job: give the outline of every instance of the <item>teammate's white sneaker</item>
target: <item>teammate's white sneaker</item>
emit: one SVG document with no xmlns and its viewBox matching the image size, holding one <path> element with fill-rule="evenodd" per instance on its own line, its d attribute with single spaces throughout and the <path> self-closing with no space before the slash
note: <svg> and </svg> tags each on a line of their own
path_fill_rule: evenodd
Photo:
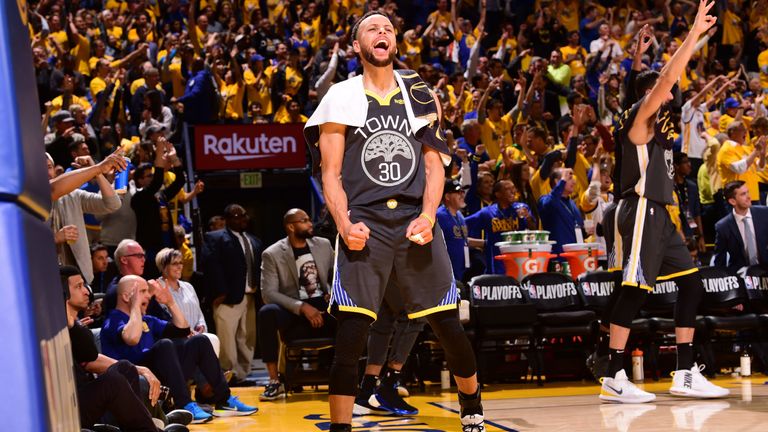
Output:
<svg viewBox="0 0 768 432">
<path fill-rule="evenodd" d="M 690 370 L 678 370 L 672 373 L 673 377 L 673 382 L 670 391 L 671 395 L 696 398 L 717 398 L 724 397 L 730 394 L 729 390 L 711 383 L 700 373 L 706 366 L 695 364 Z"/>
<path fill-rule="evenodd" d="M 609 377 L 604 377 L 600 379 L 602 385 L 599 397 L 603 402 L 624 403 L 644 403 L 652 401 L 656 398 L 655 394 L 642 390 L 628 380 L 626 373 L 622 368 L 613 378 Z"/>
</svg>

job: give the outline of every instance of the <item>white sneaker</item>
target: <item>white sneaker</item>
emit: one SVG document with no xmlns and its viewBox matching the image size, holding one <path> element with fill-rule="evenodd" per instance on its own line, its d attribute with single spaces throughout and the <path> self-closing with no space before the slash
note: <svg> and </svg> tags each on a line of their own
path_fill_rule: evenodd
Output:
<svg viewBox="0 0 768 432">
<path fill-rule="evenodd" d="M 623 369 L 616 373 L 615 378 L 605 377 L 600 379 L 602 385 L 599 397 L 603 402 L 626 403 L 644 403 L 652 401 L 656 398 L 655 394 L 644 391 L 639 388 L 628 380 L 626 373 Z"/>
<path fill-rule="evenodd" d="M 460 419 L 462 426 L 462 432 L 485 432 L 486 430 L 484 426 L 484 416 L 481 414 L 465 415 Z"/>
<path fill-rule="evenodd" d="M 696 398 L 717 398 L 724 397 L 730 394 L 729 390 L 710 383 L 701 373 L 705 366 L 695 364 L 690 370 L 678 370 L 672 373 L 673 381 L 670 391 L 671 395 Z"/>
</svg>

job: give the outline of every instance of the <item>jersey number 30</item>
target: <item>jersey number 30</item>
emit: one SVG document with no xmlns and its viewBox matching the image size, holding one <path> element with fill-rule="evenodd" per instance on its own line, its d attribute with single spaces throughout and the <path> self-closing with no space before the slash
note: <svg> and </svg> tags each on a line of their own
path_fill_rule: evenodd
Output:
<svg viewBox="0 0 768 432">
<path fill-rule="evenodd" d="M 383 182 L 391 182 L 400 180 L 402 175 L 399 163 L 395 162 L 385 162 L 379 164 L 380 175 L 379 176 L 379 180 Z"/>
</svg>

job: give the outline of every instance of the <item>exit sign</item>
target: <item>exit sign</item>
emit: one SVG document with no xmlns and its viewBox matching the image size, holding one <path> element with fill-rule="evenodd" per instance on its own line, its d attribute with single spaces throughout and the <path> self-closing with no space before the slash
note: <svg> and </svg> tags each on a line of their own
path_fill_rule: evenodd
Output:
<svg viewBox="0 0 768 432">
<path fill-rule="evenodd" d="M 259 172 L 244 172 L 240 174 L 240 187 L 244 189 L 251 188 L 262 188 L 262 174 Z"/>
</svg>

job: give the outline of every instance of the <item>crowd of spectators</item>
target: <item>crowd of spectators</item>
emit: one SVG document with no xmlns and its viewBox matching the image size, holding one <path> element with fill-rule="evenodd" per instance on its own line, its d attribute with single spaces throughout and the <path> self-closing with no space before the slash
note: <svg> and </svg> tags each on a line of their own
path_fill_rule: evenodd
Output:
<svg viewBox="0 0 768 432">
<path fill-rule="evenodd" d="M 312 328 L 325 327 L 316 307 L 325 296 L 283 287 L 291 278 L 276 283 L 274 252 L 263 260 L 270 288 L 262 292 L 262 242 L 248 232 L 248 214 L 238 205 L 213 210 L 206 242 L 197 248 L 205 277 L 193 287 L 194 256 L 188 241 L 192 227 L 181 208 L 206 189 L 202 182 L 187 186 L 181 149 L 186 128 L 201 124 L 303 123 L 332 85 L 363 72 L 348 35 L 355 20 L 369 10 L 382 10 L 396 27 L 398 44 L 397 68 L 415 70 L 441 99 L 443 128 L 453 155 L 439 218 L 459 280 L 483 273 L 504 273 L 495 244 L 503 231 L 538 228 L 550 231 L 557 253 L 564 244 L 590 240 L 604 245 L 599 228 L 604 210 L 614 199 L 616 149 L 612 135 L 624 112 L 643 95 L 635 94 L 634 84 L 648 70 L 660 70 L 684 40 L 697 5 L 691 0 L 418 0 L 39 0 L 29 2 L 29 30 L 53 202 L 51 222 L 61 264 L 75 266 L 92 292 L 105 294 L 104 304 L 72 307 L 71 313 L 105 328 L 107 354 L 153 368 L 179 404 L 194 404 L 186 388 L 186 378 L 198 380 L 198 400 L 252 412 L 231 396 L 219 369 L 234 371 L 229 383 L 244 386 L 256 340 L 256 309 L 263 303 L 280 304 L 264 311 L 264 321 L 279 329 L 292 319 L 306 319 Z M 675 138 L 675 154 L 666 164 L 675 174 L 675 204 L 667 207 L 693 254 L 704 264 L 711 262 L 731 268 L 768 263 L 766 143 L 768 124 L 768 1 L 718 0 L 718 25 L 697 43 L 697 51 L 679 81 L 667 130 Z M 316 244 L 306 241 L 305 213 L 287 213 L 285 224 L 293 250 L 313 250 Z M 178 353 L 177 365 L 156 364 L 156 351 Z M 275 388 L 274 343 L 268 349 L 272 387 L 267 397 L 283 390 Z M 186 344 L 166 345 L 163 338 L 191 335 Z M 68 267 L 63 277 L 76 290 L 77 274 Z M 140 333 L 142 319 L 150 328 L 148 340 Z M 203 363 L 185 362 L 192 351 Z M 135 387 L 136 372 L 131 369 L 128 385 Z M 192 406 L 196 420 L 209 418 Z"/>
</svg>

